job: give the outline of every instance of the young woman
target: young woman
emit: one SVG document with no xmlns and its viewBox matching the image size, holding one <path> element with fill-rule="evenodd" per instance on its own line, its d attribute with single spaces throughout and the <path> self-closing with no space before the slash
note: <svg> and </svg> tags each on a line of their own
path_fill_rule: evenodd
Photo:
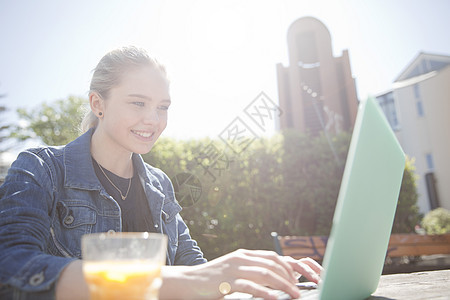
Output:
<svg viewBox="0 0 450 300">
<path fill-rule="evenodd" d="M 164 282 L 160 294 L 161 298 L 217 298 L 228 292 L 241 291 L 268 298 L 273 296 L 267 286 L 283 290 L 295 297 L 299 295 L 295 287 L 294 270 L 317 282 L 321 267 L 309 259 L 297 261 L 290 258 L 280 257 L 271 252 L 239 250 L 207 263 L 179 213 L 181 209 L 175 199 L 172 184 L 165 173 L 145 163 L 139 154 L 148 153 L 167 125 L 168 110 L 171 103 L 168 79 L 163 66 L 149 56 L 144 50 L 133 47 L 127 47 L 110 52 L 103 57 L 94 71 L 89 94 L 90 111 L 83 122 L 85 133 L 65 146 L 30 149 L 21 153 L 11 167 L 0 192 L 0 298 L 35 299 L 80 299 L 87 298 L 87 287 L 82 275 L 80 238 L 83 234 L 97 232 L 146 231 L 163 233 L 168 236 L 167 266 L 163 271 Z"/>
</svg>

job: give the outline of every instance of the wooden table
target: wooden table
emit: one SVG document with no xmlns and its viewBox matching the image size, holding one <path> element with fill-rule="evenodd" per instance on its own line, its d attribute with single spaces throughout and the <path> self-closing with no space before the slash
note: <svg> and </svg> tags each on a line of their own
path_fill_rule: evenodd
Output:
<svg viewBox="0 0 450 300">
<path fill-rule="evenodd" d="M 429 271 L 423 272 L 399 274 L 385 275 L 381 276 L 377 290 L 366 300 L 440 300 L 450 300 L 450 268 L 449 270 Z M 242 293 L 235 293 L 225 296 L 226 300 L 230 299 L 234 300 L 241 299 L 255 299 L 251 295 Z"/>
<path fill-rule="evenodd" d="M 382 275 L 378 287 L 374 294 L 367 299 L 371 300 L 394 299 L 398 300 L 407 299 L 450 299 L 450 270 L 442 270 L 438 271 L 432 271 L 403 274 Z"/>
</svg>

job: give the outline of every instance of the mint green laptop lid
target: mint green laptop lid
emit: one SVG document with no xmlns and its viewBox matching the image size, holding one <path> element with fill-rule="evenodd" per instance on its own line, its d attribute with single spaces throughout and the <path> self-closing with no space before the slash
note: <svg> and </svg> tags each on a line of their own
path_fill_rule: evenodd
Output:
<svg viewBox="0 0 450 300">
<path fill-rule="evenodd" d="M 325 270 L 319 287 L 320 299 L 363 299 L 368 297 L 376 290 L 383 267 L 395 213 L 403 174 L 405 166 L 405 156 L 383 113 L 376 102 L 371 98 L 360 102 L 351 141 L 333 220 L 333 224 L 324 257 L 323 265 Z"/>
</svg>

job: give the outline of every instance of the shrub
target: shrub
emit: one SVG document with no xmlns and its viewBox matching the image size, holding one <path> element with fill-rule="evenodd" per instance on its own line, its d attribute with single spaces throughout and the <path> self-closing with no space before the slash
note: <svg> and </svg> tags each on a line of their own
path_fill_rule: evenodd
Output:
<svg viewBox="0 0 450 300">
<path fill-rule="evenodd" d="M 394 221 L 392 232 L 395 233 L 410 233 L 414 232 L 415 225 L 420 224 L 421 217 L 423 216 L 419 213 L 419 209 L 417 205 L 418 195 L 416 187 L 416 177 L 415 173 L 414 160 L 407 157 L 406 161 L 405 170 L 403 176 L 397 208 Z"/>
<path fill-rule="evenodd" d="M 281 235 L 329 235 L 336 202 L 351 136 L 347 133 L 331 137 L 339 163 L 334 157 L 327 140 L 324 136 L 311 137 L 291 132 L 286 132 L 269 138 L 256 139 L 245 150 L 237 154 L 225 147 L 222 141 L 209 139 L 185 141 L 175 141 L 168 139 L 161 139 L 144 159 L 151 164 L 162 169 L 172 178 L 181 172 L 188 172 L 196 176 L 202 184 L 202 194 L 198 202 L 189 206 L 181 203 L 184 207 L 181 213 L 190 229 L 191 234 L 197 241 L 209 260 L 239 248 L 256 249 L 274 249 L 270 234 L 274 230 Z M 412 169 L 412 161 L 406 169 L 396 217 L 397 231 L 411 232 L 418 217 L 416 205 L 417 196 Z M 217 150 L 217 155 L 211 155 Z"/>
<path fill-rule="evenodd" d="M 437 208 L 427 213 L 423 219 L 422 225 L 425 230 L 427 234 L 443 234 L 450 233 L 450 211 L 444 208 Z"/>
</svg>

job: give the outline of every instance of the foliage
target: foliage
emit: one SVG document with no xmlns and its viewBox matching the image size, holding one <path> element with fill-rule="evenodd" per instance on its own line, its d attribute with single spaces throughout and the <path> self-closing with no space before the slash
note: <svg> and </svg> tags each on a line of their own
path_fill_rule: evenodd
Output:
<svg viewBox="0 0 450 300">
<path fill-rule="evenodd" d="M 79 97 L 69 96 L 68 98 L 55 101 L 49 104 L 43 103 L 40 107 L 29 110 L 20 107 L 17 112 L 21 120 L 27 124 L 24 126 L 17 126 L 11 136 L 21 141 L 37 137 L 41 138 L 44 143 L 48 145 L 61 145 L 66 144 L 79 136 L 79 127 L 84 114 L 84 107 L 87 103 L 87 100 Z"/>
<path fill-rule="evenodd" d="M 220 140 L 206 139 L 179 141 L 167 138 L 160 138 L 151 152 L 143 156 L 145 161 L 165 171 L 174 183 L 176 176 L 182 173 L 189 173 L 196 176 L 202 187 L 201 197 L 194 204 L 181 201 L 183 208 L 182 215 L 189 227 L 192 235 L 198 242 L 208 260 L 239 248 L 274 249 L 269 232 L 276 231 L 281 235 L 329 235 L 334 211 L 351 135 L 348 133 L 332 136 L 331 141 L 340 162 L 336 161 L 325 136 L 321 135 L 313 137 L 292 132 L 285 132 L 269 138 L 256 139 L 243 151 L 235 153 Z M 83 114 L 82 107 L 87 101 L 81 98 L 71 97 L 31 111 L 19 110 L 19 114 L 29 124 L 14 135 L 18 138 L 40 137 L 45 143 L 53 145 L 65 144 L 78 136 L 78 127 Z M 413 161 L 408 159 L 405 169 L 393 231 L 398 232 L 412 232 L 420 217 L 416 203 L 417 199 Z M 179 190 L 176 198 L 181 199 Z"/>
<path fill-rule="evenodd" d="M 184 207 L 182 215 L 189 227 L 192 235 L 198 242 L 208 260 L 238 248 L 273 249 L 270 232 L 275 231 L 282 235 L 329 235 L 335 206 L 350 139 L 350 135 L 346 133 L 331 138 L 341 163 L 336 163 L 325 136 L 310 137 L 291 132 L 287 132 L 270 138 L 256 140 L 244 151 L 234 154 L 219 140 L 179 141 L 161 139 L 144 159 L 151 164 L 164 170 L 171 178 L 182 172 L 188 172 L 197 176 L 202 185 L 203 192 L 200 200 L 191 206 Z M 405 172 L 396 218 L 396 230 L 400 232 L 411 232 L 419 217 L 416 205 L 417 195 L 415 187 L 412 163 L 409 159 Z M 221 154 L 215 156 L 222 166 L 214 163 L 211 149 L 219 149 Z"/>
<path fill-rule="evenodd" d="M 438 208 L 431 211 L 426 214 L 422 221 L 422 225 L 425 230 L 427 234 L 445 234 L 450 233 L 450 211 L 444 208 Z"/>
<path fill-rule="evenodd" d="M 419 224 L 422 217 L 423 216 L 419 213 L 419 209 L 417 205 L 418 195 L 416 187 L 416 177 L 415 172 L 414 159 L 409 158 L 407 157 L 405 169 L 403 176 L 399 198 L 395 217 L 392 232 L 395 233 L 413 233 L 415 226 Z"/>
<path fill-rule="evenodd" d="M 0 119 L 0 145 L 1 145 L 0 149 L 0 153 L 7 151 L 9 146 L 5 146 L 5 141 L 9 138 L 9 134 L 5 132 L 8 132 L 11 125 L 4 122 L 3 123 L 3 119 Z M 6 106 L 2 105 L 0 105 L 0 114 L 3 114 L 8 110 Z M 0 94 L 0 98 L 4 98 L 7 96 L 3 94 L 1 96 Z"/>
</svg>

